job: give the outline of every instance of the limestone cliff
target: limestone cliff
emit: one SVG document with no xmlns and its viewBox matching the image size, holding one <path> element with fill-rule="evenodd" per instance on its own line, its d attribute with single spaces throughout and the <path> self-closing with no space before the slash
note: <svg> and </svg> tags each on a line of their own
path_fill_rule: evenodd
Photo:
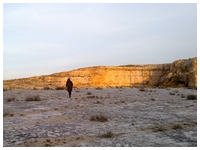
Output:
<svg viewBox="0 0 200 150">
<path fill-rule="evenodd" d="M 176 87 L 182 87 L 197 88 L 197 58 L 178 60 L 172 63 L 167 64 L 147 65 L 132 65 L 112 67 L 110 66 L 104 66 L 84 68 L 79 69 L 66 72 L 57 73 L 49 75 L 40 76 L 11 80 L 5 80 L 3 83 L 3 87 L 6 89 L 20 88 L 24 89 L 37 88 L 42 88 L 47 87 L 54 88 L 60 86 L 65 86 L 65 82 L 69 76 L 73 82 L 75 87 L 119 87 L 124 86 L 128 87 L 137 86 L 144 86 L 153 87 L 157 86 Z"/>
</svg>

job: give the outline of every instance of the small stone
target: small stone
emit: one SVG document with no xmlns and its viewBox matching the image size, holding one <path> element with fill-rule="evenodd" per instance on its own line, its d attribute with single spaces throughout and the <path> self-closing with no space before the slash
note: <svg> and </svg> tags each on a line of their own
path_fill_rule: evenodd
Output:
<svg viewBox="0 0 200 150">
<path fill-rule="evenodd" d="M 59 133 L 55 133 L 55 137 L 56 135 L 57 137 L 61 135 Z"/>
<path fill-rule="evenodd" d="M 81 143 L 76 146 L 82 147 L 86 147 L 87 146 L 86 143 Z"/>
<path fill-rule="evenodd" d="M 121 145 L 122 144 L 118 143 L 117 142 L 116 147 L 120 147 Z"/>
<path fill-rule="evenodd" d="M 125 147 L 129 147 L 129 145 L 127 144 L 122 145 Z"/>
<path fill-rule="evenodd" d="M 54 135 L 48 135 L 48 137 L 57 137 Z"/>
</svg>

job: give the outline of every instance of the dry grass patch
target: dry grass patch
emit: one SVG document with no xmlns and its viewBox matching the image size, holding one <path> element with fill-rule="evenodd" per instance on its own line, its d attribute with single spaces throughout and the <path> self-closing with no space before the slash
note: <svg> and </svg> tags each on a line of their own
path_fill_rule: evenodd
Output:
<svg viewBox="0 0 200 150">
<path fill-rule="evenodd" d="M 94 96 L 88 96 L 85 98 L 92 98 L 90 99 L 95 98 L 96 98 L 96 96 L 92 95 Z"/>
<path fill-rule="evenodd" d="M 95 99 L 103 99 L 103 97 L 99 97 L 94 95 L 89 95 L 91 96 L 87 96 L 86 98 Z"/>
<path fill-rule="evenodd" d="M 15 115 L 13 114 L 7 113 L 3 113 L 3 117 L 7 117 L 8 116 L 9 117 L 13 117 Z"/>
<path fill-rule="evenodd" d="M 194 122 L 187 123 L 181 122 L 177 123 L 166 124 L 160 125 L 155 125 L 143 128 L 137 128 L 140 130 L 148 132 L 164 132 L 172 130 L 181 130 L 186 128 L 190 128 L 196 126 L 196 124 L 198 123 Z"/>
<path fill-rule="evenodd" d="M 176 124 L 175 126 L 174 124 L 172 128 L 175 129 L 183 129 L 183 128 L 180 124 Z"/>
<path fill-rule="evenodd" d="M 163 132 L 167 131 L 167 128 L 160 126 L 156 127 L 151 129 L 153 130 L 151 131 L 156 132 Z"/>
</svg>

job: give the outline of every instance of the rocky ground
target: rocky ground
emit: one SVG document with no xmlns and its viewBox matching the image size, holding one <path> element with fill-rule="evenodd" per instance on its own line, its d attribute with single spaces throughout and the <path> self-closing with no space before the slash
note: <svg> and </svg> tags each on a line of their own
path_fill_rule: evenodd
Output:
<svg viewBox="0 0 200 150">
<path fill-rule="evenodd" d="M 187 100 L 187 95 L 197 95 L 197 90 L 182 88 L 167 88 L 163 89 L 153 88 L 108 88 L 104 89 L 98 88 L 90 88 L 86 89 L 80 88 L 75 88 L 72 93 L 72 98 L 68 98 L 68 94 L 66 90 L 8 90 L 3 92 L 3 147 L 20 147 L 25 146 L 34 147 L 38 146 L 42 147 L 51 146 L 57 147 L 70 146 L 86 147 L 84 146 L 97 147 L 103 146 L 122 147 L 151 147 L 155 146 L 170 147 L 197 147 L 197 100 Z"/>
</svg>

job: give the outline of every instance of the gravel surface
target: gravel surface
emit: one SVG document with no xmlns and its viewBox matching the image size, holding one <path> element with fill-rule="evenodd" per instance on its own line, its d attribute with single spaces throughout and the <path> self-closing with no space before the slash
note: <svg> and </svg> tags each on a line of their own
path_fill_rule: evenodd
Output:
<svg viewBox="0 0 200 150">
<path fill-rule="evenodd" d="M 197 90 L 182 88 L 121 88 L 107 88 L 103 89 L 99 88 L 75 88 L 72 93 L 72 98 L 68 98 L 67 90 L 8 90 L 3 92 L 3 147 L 25 147 L 45 147 L 49 146 L 58 147 L 70 147 L 74 146 L 81 147 L 197 147 L 197 100 L 187 100 L 187 95 L 197 95 Z"/>
</svg>

